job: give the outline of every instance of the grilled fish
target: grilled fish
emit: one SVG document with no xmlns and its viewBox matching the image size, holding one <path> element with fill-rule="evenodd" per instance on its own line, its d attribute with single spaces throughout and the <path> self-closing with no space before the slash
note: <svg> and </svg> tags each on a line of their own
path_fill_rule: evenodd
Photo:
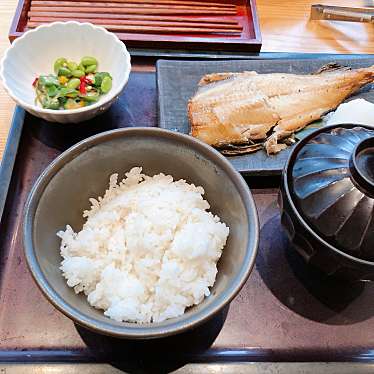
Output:
<svg viewBox="0 0 374 374">
<path fill-rule="evenodd" d="M 240 73 L 221 73 L 205 75 L 200 81 L 198 91 L 190 100 L 188 104 L 188 113 L 192 135 L 213 146 L 225 149 L 224 153 L 229 154 L 245 153 L 258 150 L 264 146 L 268 154 L 276 153 L 285 148 L 286 144 L 279 143 L 312 122 L 319 119 L 326 113 L 334 109 L 345 99 L 366 84 L 374 81 L 374 65 L 370 67 L 352 70 L 340 67 L 336 64 L 328 64 L 314 74 L 302 75 L 281 73 L 259 74 L 253 71 L 247 71 Z"/>
</svg>

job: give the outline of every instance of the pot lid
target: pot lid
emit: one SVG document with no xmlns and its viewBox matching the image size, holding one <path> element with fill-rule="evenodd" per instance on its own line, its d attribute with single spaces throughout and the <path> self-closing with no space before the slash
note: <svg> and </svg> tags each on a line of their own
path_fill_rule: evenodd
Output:
<svg viewBox="0 0 374 374">
<path fill-rule="evenodd" d="M 368 127 L 351 125 L 336 125 L 321 129 L 311 134 L 300 142 L 293 151 L 288 164 L 288 183 L 291 197 L 298 211 L 313 231 L 331 245 L 340 250 L 355 257 L 374 262 L 374 130 Z"/>
</svg>

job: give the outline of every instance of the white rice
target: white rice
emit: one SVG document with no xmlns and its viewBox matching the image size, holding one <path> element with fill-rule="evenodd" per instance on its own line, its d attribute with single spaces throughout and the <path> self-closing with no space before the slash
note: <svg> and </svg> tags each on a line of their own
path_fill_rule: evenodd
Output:
<svg viewBox="0 0 374 374">
<path fill-rule="evenodd" d="M 62 261 L 61 269 L 69 287 L 73 287 L 76 293 L 84 292 L 89 303 L 96 308 L 103 309 L 105 315 L 116 320 L 142 323 L 157 322 L 182 315 L 187 307 L 200 303 L 210 292 L 209 287 L 213 286 L 217 272 L 216 264 L 220 257 L 230 230 L 218 217 L 207 211 L 210 207 L 208 202 L 203 199 L 204 190 L 182 180 L 173 182 L 173 176 L 161 174 L 151 177 L 141 174 L 142 168 L 137 167 L 130 170 L 118 185 L 118 174 L 113 174 L 110 178 L 110 185 L 103 198 L 90 199 L 91 209 L 82 213 L 87 220 L 81 231 L 76 234 L 68 224 L 66 230 L 56 233 L 62 239 L 61 248 Z"/>
</svg>

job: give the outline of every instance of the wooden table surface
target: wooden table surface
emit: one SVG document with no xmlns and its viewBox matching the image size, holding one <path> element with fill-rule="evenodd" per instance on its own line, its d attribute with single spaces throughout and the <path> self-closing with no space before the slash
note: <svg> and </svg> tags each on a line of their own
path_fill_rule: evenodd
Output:
<svg viewBox="0 0 374 374">
<path fill-rule="evenodd" d="M 326 1 L 296 0 L 257 0 L 263 43 L 262 52 L 318 52 L 341 53 L 374 53 L 374 29 L 372 24 L 341 22 L 309 21 L 310 8 L 311 4 L 318 3 L 331 5 L 352 6 L 352 0 L 330 0 Z M 3 152 L 14 108 L 14 104 L 0 84 L 0 160 Z M 17 4 L 17 0 L 0 0 L 0 57 L 9 44 L 7 37 L 13 14 Z M 364 0 L 355 0 L 355 6 L 363 5 Z"/>
</svg>

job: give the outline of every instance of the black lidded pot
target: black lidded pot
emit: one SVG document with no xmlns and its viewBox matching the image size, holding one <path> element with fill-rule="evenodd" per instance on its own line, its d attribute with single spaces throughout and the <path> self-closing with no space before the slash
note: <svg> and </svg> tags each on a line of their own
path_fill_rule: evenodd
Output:
<svg viewBox="0 0 374 374">
<path fill-rule="evenodd" d="M 281 211 L 281 221 L 293 246 L 308 263 L 317 267 L 329 275 L 353 281 L 360 280 L 374 280 L 374 129 L 368 126 L 348 124 L 342 124 L 322 128 L 312 133 L 298 143 L 291 153 L 283 171 L 279 199 Z"/>
</svg>

